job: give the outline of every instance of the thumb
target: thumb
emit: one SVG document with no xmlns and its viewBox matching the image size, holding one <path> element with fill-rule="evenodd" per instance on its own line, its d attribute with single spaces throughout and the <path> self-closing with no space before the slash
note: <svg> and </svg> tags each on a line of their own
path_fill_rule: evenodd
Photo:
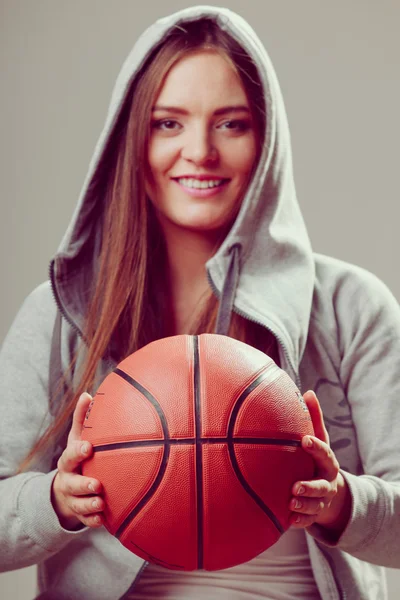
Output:
<svg viewBox="0 0 400 600">
<path fill-rule="evenodd" d="M 92 396 L 86 392 L 83 392 L 80 396 L 76 405 L 73 415 L 72 425 L 68 437 L 68 443 L 78 441 L 80 440 L 81 433 L 86 414 L 87 411 L 92 400 Z"/>
<path fill-rule="evenodd" d="M 319 403 L 318 399 L 315 393 L 311 389 L 304 394 L 303 398 L 307 405 L 312 420 L 315 436 L 316 437 L 329 445 L 329 436 L 325 426 L 322 410 Z"/>
</svg>

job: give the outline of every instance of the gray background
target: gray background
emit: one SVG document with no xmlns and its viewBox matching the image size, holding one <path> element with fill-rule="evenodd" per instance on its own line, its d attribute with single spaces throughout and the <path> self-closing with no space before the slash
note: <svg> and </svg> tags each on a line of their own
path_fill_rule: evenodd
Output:
<svg viewBox="0 0 400 600">
<path fill-rule="evenodd" d="M 333 3 L 313 0 L 231 0 L 225 5 L 246 17 L 266 45 L 281 81 L 291 128 L 298 195 L 314 249 L 357 264 L 377 274 L 400 300 L 398 220 L 400 215 L 398 186 L 400 125 L 399 34 L 400 3 L 396 0 L 337 0 Z M 172 1 L 138 2 L 131 0 L 35 0 L 2 0 L 0 4 L 1 133 L 0 150 L 1 199 L 0 246 L 2 291 L 0 321 L 0 340 L 4 337 L 24 297 L 47 276 L 48 262 L 57 248 L 68 223 L 81 188 L 88 164 L 103 122 L 117 72 L 138 35 L 157 18 L 196 3 Z M 0 575 L 0 598 L 22 600 L 33 599 L 35 568 L 30 568 Z M 397 598 L 396 588 L 400 587 L 400 572 L 389 571 L 390 599 Z"/>
</svg>

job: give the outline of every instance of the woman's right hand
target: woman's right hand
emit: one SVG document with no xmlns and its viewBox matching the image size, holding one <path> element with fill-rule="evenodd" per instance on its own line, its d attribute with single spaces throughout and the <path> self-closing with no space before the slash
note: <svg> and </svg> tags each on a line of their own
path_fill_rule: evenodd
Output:
<svg viewBox="0 0 400 600">
<path fill-rule="evenodd" d="M 82 442 L 80 437 L 86 413 L 92 398 L 86 391 L 80 396 L 75 409 L 71 429 L 68 436 L 67 446 L 58 461 L 57 466 L 58 471 L 53 479 L 51 501 L 61 524 L 65 529 L 74 530 L 79 529 L 82 525 L 95 528 L 102 526 L 104 521 L 103 513 L 104 505 L 104 500 L 98 495 L 101 491 L 101 483 L 97 480 L 90 477 L 86 477 L 81 474 L 81 462 L 89 457 L 92 451 L 92 446 L 89 441 Z"/>
</svg>

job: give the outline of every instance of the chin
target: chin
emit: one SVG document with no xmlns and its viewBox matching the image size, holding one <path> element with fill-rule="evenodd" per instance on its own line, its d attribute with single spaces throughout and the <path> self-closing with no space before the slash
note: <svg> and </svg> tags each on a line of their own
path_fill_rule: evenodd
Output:
<svg viewBox="0 0 400 600">
<path fill-rule="evenodd" d="M 188 223 L 176 223 L 177 226 L 183 229 L 194 232 L 207 234 L 208 233 L 216 233 L 227 227 L 223 224 L 210 224 Z"/>
</svg>

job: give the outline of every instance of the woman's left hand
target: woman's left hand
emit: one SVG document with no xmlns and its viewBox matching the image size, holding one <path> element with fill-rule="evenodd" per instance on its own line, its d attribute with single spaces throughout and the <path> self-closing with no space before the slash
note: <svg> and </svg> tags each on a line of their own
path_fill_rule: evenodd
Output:
<svg viewBox="0 0 400 600">
<path fill-rule="evenodd" d="M 316 465 L 316 471 L 314 479 L 310 481 L 299 481 L 294 484 L 292 490 L 293 495 L 290 501 L 290 508 L 293 512 L 291 516 L 291 524 L 296 527 L 301 528 L 307 527 L 314 523 L 324 526 L 339 535 L 344 529 L 350 516 L 351 508 L 351 497 L 347 484 L 339 470 L 339 463 L 329 444 L 329 437 L 325 426 L 321 409 L 317 397 L 313 391 L 307 391 L 303 397 L 309 410 L 313 424 L 315 436 L 303 436 L 302 441 L 302 448 L 313 457 Z"/>
</svg>

